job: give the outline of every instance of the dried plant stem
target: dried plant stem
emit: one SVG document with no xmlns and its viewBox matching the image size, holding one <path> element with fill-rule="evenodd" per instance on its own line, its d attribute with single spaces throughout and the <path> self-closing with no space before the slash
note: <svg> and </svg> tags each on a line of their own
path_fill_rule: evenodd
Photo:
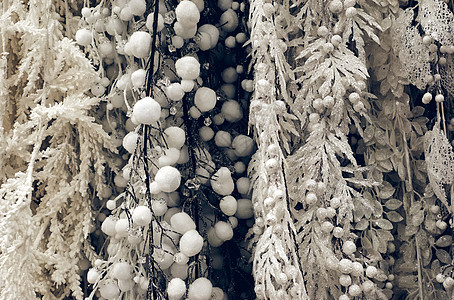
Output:
<svg viewBox="0 0 454 300">
<path fill-rule="evenodd" d="M 411 206 L 413 206 L 414 200 L 414 193 L 413 189 L 411 169 L 409 153 L 406 136 L 405 131 L 402 131 L 403 137 L 403 142 L 405 158 L 408 180 L 408 187 L 407 189 L 410 193 L 410 202 Z M 421 259 L 421 255 L 419 247 L 419 240 L 418 235 L 415 235 L 416 250 L 418 269 L 418 284 L 419 294 L 420 300 L 424 299 L 423 293 L 422 276 Z M 405 197 L 405 193 L 404 192 L 403 197 Z"/>
</svg>

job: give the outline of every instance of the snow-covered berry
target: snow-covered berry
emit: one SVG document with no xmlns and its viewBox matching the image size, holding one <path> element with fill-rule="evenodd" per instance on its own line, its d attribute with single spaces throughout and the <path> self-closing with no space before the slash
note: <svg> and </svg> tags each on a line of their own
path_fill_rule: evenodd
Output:
<svg viewBox="0 0 454 300">
<path fill-rule="evenodd" d="M 253 139 L 248 136 L 244 135 L 238 135 L 233 139 L 232 143 L 232 147 L 234 150 L 235 154 L 239 157 L 246 157 L 252 154 L 253 151 L 255 146 Z"/>
<path fill-rule="evenodd" d="M 224 214 L 228 216 L 234 216 L 237 210 L 237 201 L 233 196 L 229 195 L 222 198 L 219 205 L 221 210 Z"/>
<path fill-rule="evenodd" d="M 318 198 L 317 198 L 316 194 L 312 192 L 308 192 L 306 195 L 306 203 L 309 205 L 314 205 L 317 201 Z"/>
<path fill-rule="evenodd" d="M 179 244 L 180 248 L 180 252 L 188 256 L 188 257 L 192 257 L 200 252 L 203 246 L 203 239 L 200 235 L 197 230 L 193 229 L 184 233 L 180 240 Z"/>
<path fill-rule="evenodd" d="M 198 31 L 202 33 L 202 32 L 207 33 L 209 34 L 211 38 L 210 43 L 210 49 L 214 48 L 218 42 L 219 38 L 219 29 L 215 26 L 211 24 L 204 24 L 198 28 Z"/>
<path fill-rule="evenodd" d="M 444 96 L 441 94 L 437 94 L 435 97 L 435 101 L 438 103 L 440 103 L 444 101 Z"/>
<path fill-rule="evenodd" d="M 94 284 L 98 279 L 100 276 L 100 275 L 99 271 L 94 268 L 90 268 L 88 272 L 87 273 L 87 280 L 90 284 Z"/>
<path fill-rule="evenodd" d="M 106 299 L 113 299 L 117 298 L 120 294 L 120 291 L 117 284 L 113 282 L 109 282 L 100 286 L 99 290 L 101 297 L 105 298 Z"/>
<path fill-rule="evenodd" d="M 131 278 L 131 266 L 126 262 L 117 262 L 113 264 L 113 265 L 111 274 L 113 278 L 117 279 L 126 280 Z"/>
<path fill-rule="evenodd" d="M 145 85 L 146 71 L 143 69 L 138 69 L 131 74 L 131 82 L 134 88 L 140 88 L 144 86 Z"/>
<path fill-rule="evenodd" d="M 357 12 L 358 13 L 356 8 L 354 7 L 348 7 L 345 12 L 345 14 L 347 18 L 351 18 L 355 16 L 356 16 Z"/>
<path fill-rule="evenodd" d="M 225 241 L 229 240 L 233 238 L 233 231 L 232 227 L 229 223 L 222 221 L 217 221 L 214 227 L 216 235 L 223 241 Z"/>
<path fill-rule="evenodd" d="M 353 297 L 359 297 L 361 295 L 362 291 L 361 287 L 360 286 L 356 284 L 352 284 L 349 288 L 349 294 Z"/>
<path fill-rule="evenodd" d="M 358 277 L 363 275 L 364 271 L 364 269 L 361 263 L 359 262 L 353 262 L 352 266 L 352 270 L 351 274 Z"/>
<path fill-rule="evenodd" d="M 220 18 L 219 23 L 223 25 L 221 29 L 227 32 L 231 32 L 235 31 L 239 24 L 239 20 L 237 15 L 236 12 L 231 9 L 228 9 L 222 14 Z"/>
<path fill-rule="evenodd" d="M 342 248 L 343 252 L 347 255 L 352 255 L 356 250 L 356 246 L 354 242 L 352 241 L 347 241 L 343 244 Z"/>
<path fill-rule="evenodd" d="M 350 286 L 352 282 L 352 280 L 350 276 L 350 275 L 349 275 L 344 274 L 340 275 L 339 279 L 339 283 L 343 286 Z"/>
<path fill-rule="evenodd" d="M 227 121 L 232 122 L 232 123 L 240 121 L 243 117 L 243 112 L 241 108 L 239 103 L 235 100 L 229 100 L 225 102 L 224 102 L 221 109 L 221 112 Z"/>
<path fill-rule="evenodd" d="M 179 170 L 171 166 L 164 166 L 158 170 L 155 176 L 155 182 L 157 182 L 161 191 L 166 192 L 172 192 L 176 190 L 177 190 L 180 185 L 181 181 L 181 174 Z"/>
<path fill-rule="evenodd" d="M 194 103 L 197 108 L 202 112 L 206 112 L 211 110 L 215 107 L 217 100 L 216 94 L 215 91 L 209 88 L 205 87 L 200 87 L 196 92 L 194 98 Z"/>
<path fill-rule="evenodd" d="M 233 192 L 234 188 L 234 183 L 229 169 L 225 167 L 221 167 L 212 177 L 210 181 L 213 191 L 222 196 L 229 195 Z"/>
<path fill-rule="evenodd" d="M 91 44 L 92 40 L 93 40 L 93 36 L 91 31 L 87 29 L 79 29 L 76 33 L 75 38 L 77 43 L 82 46 L 86 46 L 90 44 Z"/>
<path fill-rule="evenodd" d="M 185 0 L 187 1 L 181 1 L 177 6 L 175 10 L 176 17 L 179 23 L 180 22 L 183 26 L 188 27 L 196 26 L 200 19 L 200 13 L 195 3 L 194 2 Z"/>
<path fill-rule="evenodd" d="M 146 21 L 146 25 L 145 25 L 150 32 L 154 31 L 153 30 L 154 16 L 154 12 L 151 12 L 147 17 Z M 164 30 L 164 20 L 163 16 L 159 13 L 158 12 L 157 27 L 157 32 L 160 32 L 163 28 Z"/>
<path fill-rule="evenodd" d="M 448 277 L 444 280 L 443 285 L 443 287 L 447 290 L 451 289 L 454 285 L 454 279 L 452 277 Z"/>
<path fill-rule="evenodd" d="M 180 212 L 175 214 L 170 218 L 170 224 L 174 230 L 181 234 L 183 234 L 190 230 L 192 230 L 196 229 L 196 225 L 192 218 L 186 213 L 184 212 Z"/>
<path fill-rule="evenodd" d="M 117 220 L 115 225 L 116 237 L 124 237 L 128 236 L 129 232 L 128 233 L 129 227 L 129 220 L 125 218 L 123 218 L 118 220 Z"/>
<path fill-rule="evenodd" d="M 138 58 L 146 58 L 149 56 L 151 47 L 152 39 L 150 34 L 146 32 L 142 31 L 136 31 L 131 35 L 128 43 L 132 55 Z"/>
<path fill-rule="evenodd" d="M 165 88 L 165 93 L 170 100 L 175 101 L 179 101 L 184 97 L 185 93 L 183 89 L 182 88 L 180 83 L 174 82 L 176 83 L 172 83 Z"/>
<path fill-rule="evenodd" d="M 424 94 L 422 98 L 422 102 L 425 104 L 428 104 L 432 99 L 432 94 L 427 92 L 427 93 Z"/>
<path fill-rule="evenodd" d="M 238 199 L 237 202 L 237 211 L 235 215 L 238 219 L 248 219 L 252 217 L 253 217 L 254 213 L 252 201 L 249 199 Z"/>
<path fill-rule="evenodd" d="M 204 126 L 199 129 L 199 134 L 202 140 L 206 142 L 211 140 L 214 136 L 215 134 L 213 129 L 209 127 L 205 126 Z"/>
<path fill-rule="evenodd" d="M 147 206 L 141 205 L 135 208 L 132 214 L 132 219 L 134 224 L 138 226 L 146 226 L 151 222 L 152 216 L 152 212 Z"/>
<path fill-rule="evenodd" d="M 366 276 L 370 278 L 375 278 L 373 277 L 377 276 L 378 272 L 377 268 L 374 266 L 368 266 L 366 269 Z"/>
<path fill-rule="evenodd" d="M 184 281 L 182 279 L 178 278 L 174 278 L 170 280 L 170 281 L 167 288 L 167 292 L 169 299 L 170 300 L 179 300 L 183 297 L 186 292 L 186 285 Z"/>
<path fill-rule="evenodd" d="M 116 232 L 115 229 L 115 225 L 116 221 L 109 217 L 108 217 L 103 220 L 101 227 L 102 232 L 109 236 L 115 236 Z"/>
<path fill-rule="evenodd" d="M 175 62 L 175 66 L 177 74 L 183 79 L 192 80 L 196 79 L 200 74 L 200 64 L 197 60 L 197 59 L 192 56 L 185 56 L 181 58 L 180 58 Z"/>
<path fill-rule="evenodd" d="M 214 138 L 215 138 L 215 143 L 217 147 L 230 147 L 232 142 L 231 134 L 226 131 L 219 130 L 216 134 Z"/>
<path fill-rule="evenodd" d="M 181 128 L 174 126 L 173 126 L 166 128 L 164 131 L 164 137 L 167 147 L 172 148 L 181 149 L 183 146 L 185 142 L 186 134 L 185 136 L 185 131 Z"/>
<path fill-rule="evenodd" d="M 352 269 L 352 261 L 349 259 L 345 259 L 345 258 L 340 261 L 339 262 L 339 269 L 342 273 L 347 274 L 351 273 Z"/>
<path fill-rule="evenodd" d="M 122 146 L 130 153 L 134 153 L 136 147 L 138 136 L 138 135 L 136 132 L 132 131 L 125 135 L 122 142 Z"/>
<path fill-rule="evenodd" d="M 211 282 L 208 278 L 200 277 L 190 284 L 188 291 L 188 299 L 191 300 L 210 300 L 211 298 L 213 287 Z"/>
<path fill-rule="evenodd" d="M 145 97 L 137 102 L 134 106 L 132 115 L 135 119 L 139 123 L 148 125 L 158 121 L 161 115 L 161 108 L 160 104 L 150 97 Z"/>
<path fill-rule="evenodd" d="M 343 9 L 343 4 L 341 0 L 333 0 L 329 3 L 328 7 L 331 12 L 335 14 L 339 14 Z"/>
</svg>

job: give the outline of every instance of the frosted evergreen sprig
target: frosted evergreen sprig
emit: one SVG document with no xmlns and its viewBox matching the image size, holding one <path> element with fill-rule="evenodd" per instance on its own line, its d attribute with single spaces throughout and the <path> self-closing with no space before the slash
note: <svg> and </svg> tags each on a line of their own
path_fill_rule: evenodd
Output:
<svg viewBox="0 0 454 300">
<path fill-rule="evenodd" d="M 287 159 L 289 167 L 287 171 L 288 185 L 292 209 L 298 234 L 301 263 L 303 267 L 303 275 L 307 283 L 308 295 L 314 298 L 341 297 L 359 296 L 363 293 L 368 297 L 381 298 L 385 297 L 378 287 L 362 273 L 363 268 L 376 262 L 372 259 L 366 259 L 356 247 L 355 242 L 358 238 L 354 224 L 364 218 L 369 219 L 374 208 L 374 200 L 365 197 L 364 191 L 377 185 L 378 181 L 370 176 L 371 169 L 359 167 L 354 153 L 349 144 L 347 136 L 354 127 L 362 134 L 361 125 L 365 120 L 370 120 L 369 114 L 370 106 L 366 99 L 373 96 L 366 91 L 366 81 L 369 75 L 365 63 L 364 34 L 378 42 L 376 30 L 380 28 L 376 20 L 361 7 L 362 3 L 331 1 L 327 7 L 315 10 L 315 3 L 301 6 L 294 11 L 295 19 L 308 17 L 303 35 L 289 43 L 300 53 L 292 63 L 296 73 L 293 108 L 304 131 L 299 149 Z M 350 264 L 354 265 L 360 272 L 350 270 Z"/>
<path fill-rule="evenodd" d="M 277 135 L 280 127 L 278 119 L 277 95 L 281 95 L 289 103 L 285 82 L 283 76 L 283 67 L 288 65 L 283 60 L 283 52 L 276 34 L 273 23 L 273 15 L 278 12 L 273 4 L 260 1 L 251 1 L 251 37 L 254 68 L 257 72 L 254 79 L 255 90 L 251 107 L 251 117 L 258 149 L 249 167 L 249 171 L 253 179 L 253 191 L 252 198 L 254 205 L 256 220 L 254 231 L 257 236 L 253 239 L 254 245 L 254 251 L 253 255 L 256 296 L 262 299 L 268 299 L 292 297 L 299 299 L 308 299 L 304 282 L 301 273 L 295 246 L 295 233 L 292 220 L 287 205 L 287 196 L 284 169 L 284 158 L 278 142 L 283 138 Z M 281 141 L 287 146 L 287 140 Z M 276 83 L 280 89 L 275 89 Z"/>
</svg>

